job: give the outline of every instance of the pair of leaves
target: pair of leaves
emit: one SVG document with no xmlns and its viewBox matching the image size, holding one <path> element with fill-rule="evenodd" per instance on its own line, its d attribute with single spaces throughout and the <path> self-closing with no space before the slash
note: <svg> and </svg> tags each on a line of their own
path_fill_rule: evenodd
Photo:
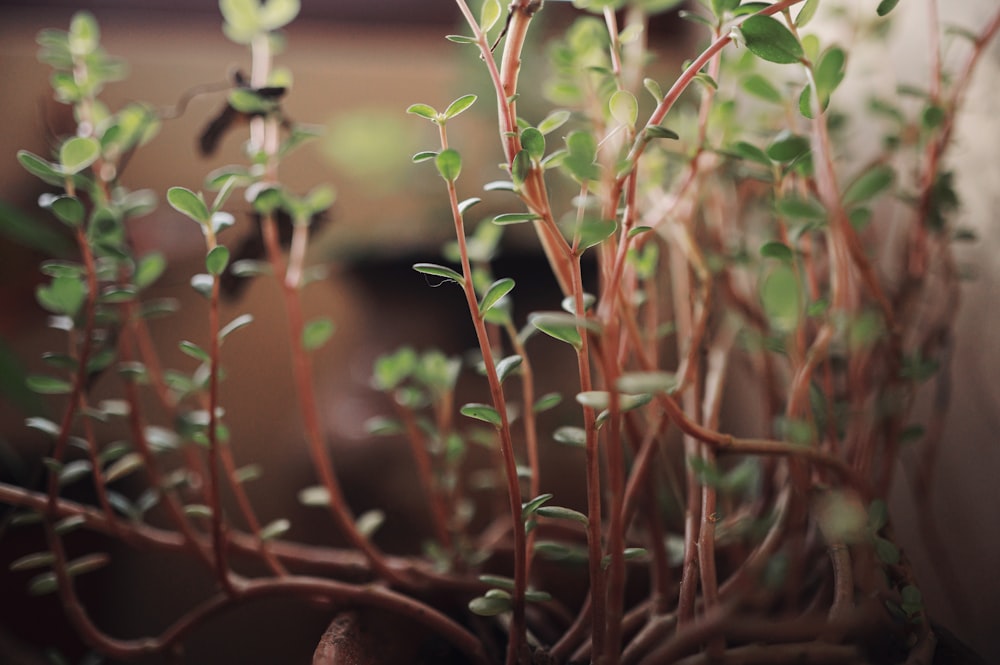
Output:
<svg viewBox="0 0 1000 665">
<path fill-rule="evenodd" d="M 300 0 L 267 0 L 263 3 L 258 0 L 221 0 L 219 4 L 225 21 L 223 29 L 227 37 L 236 43 L 249 44 L 257 35 L 280 29 L 292 21 L 300 12 Z"/>
</svg>

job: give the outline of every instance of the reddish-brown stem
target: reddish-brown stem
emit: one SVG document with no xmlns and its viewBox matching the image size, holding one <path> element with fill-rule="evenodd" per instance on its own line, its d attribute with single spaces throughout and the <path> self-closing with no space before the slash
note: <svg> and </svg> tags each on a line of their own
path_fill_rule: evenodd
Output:
<svg viewBox="0 0 1000 665">
<path fill-rule="evenodd" d="M 591 636 L 594 654 L 604 654 L 606 624 L 606 587 L 603 569 L 601 563 L 603 557 L 602 536 L 602 496 L 599 443 L 595 422 L 596 418 L 593 408 L 584 405 L 583 410 L 586 443 L 585 454 L 588 520 L 587 529 L 590 594 Z M 589 332 L 581 325 L 578 329 L 581 341 L 577 351 L 579 379 L 581 391 L 586 392 L 593 390 L 593 382 L 591 377 Z M 582 316 L 585 311 L 583 296 L 584 292 L 580 265 L 578 260 L 574 265 L 573 280 L 574 311 Z"/>
<path fill-rule="evenodd" d="M 531 471 L 531 477 L 529 481 L 529 500 L 539 496 L 541 492 L 541 473 L 538 440 L 537 421 L 534 408 L 535 400 L 534 372 L 525 348 L 512 322 L 508 320 L 505 329 L 515 353 L 522 358 L 520 367 L 522 392 L 525 444 L 529 467 Z M 526 578 L 530 580 L 531 569 L 536 531 L 532 530 L 527 536 L 526 545 Z"/>
<path fill-rule="evenodd" d="M 219 458 L 223 465 L 222 469 L 236 500 L 248 528 L 256 541 L 256 545 L 267 566 L 276 575 L 287 575 L 288 571 L 274 553 L 271 542 L 260 539 L 261 525 L 245 491 L 242 484 L 236 477 L 236 469 L 231 446 L 220 446 L 219 451 Z"/>
<path fill-rule="evenodd" d="M 396 409 L 405 429 L 417 467 L 417 474 L 425 495 L 430 510 L 435 536 L 443 547 L 447 550 L 452 550 L 452 543 L 448 523 L 447 507 L 444 502 L 444 498 L 435 486 L 433 469 L 425 438 L 412 411 L 403 405 L 397 404 Z"/>
<path fill-rule="evenodd" d="M 617 665 L 621 650 L 621 619 L 624 611 L 625 563 L 624 558 L 626 522 L 624 509 L 625 489 L 625 466 L 623 444 L 621 435 L 622 421 L 619 393 L 613 388 L 618 378 L 617 365 L 614 354 L 606 352 L 603 356 L 604 364 L 604 379 L 609 388 L 609 419 L 605 425 L 606 431 L 607 482 L 609 495 L 607 545 L 610 562 L 607 572 L 607 598 L 606 615 L 607 631 L 603 663 L 607 665 Z M 605 339 L 613 340 L 618 336 L 615 325 L 604 327 Z"/>
<path fill-rule="evenodd" d="M 90 417 L 83 417 L 82 424 L 85 438 L 88 444 L 87 449 L 87 455 L 91 465 L 93 480 L 93 484 L 98 504 L 108 517 L 112 517 L 114 513 L 109 501 L 104 473 L 98 453 L 98 443 Z M 79 409 L 81 413 L 85 411 L 87 406 L 86 394 L 81 393 L 79 400 Z M 112 534 L 120 537 L 119 533 Z"/>
<path fill-rule="evenodd" d="M 234 593 L 226 559 L 226 538 L 220 487 L 221 483 L 219 465 L 219 436 L 220 424 L 218 419 L 219 409 L 218 393 L 219 371 L 221 364 L 219 340 L 219 310 L 220 282 L 217 274 L 213 279 L 209 308 L 209 353 L 210 359 L 208 409 L 208 503 L 211 513 L 211 529 L 216 577 L 225 592 L 229 594 Z M 209 234 L 209 250 L 213 249 L 215 244 L 214 234 Z"/>
<path fill-rule="evenodd" d="M 332 600 L 343 606 L 364 606 L 381 608 L 408 617 L 439 634 L 465 654 L 470 663 L 485 665 L 489 662 L 479 639 L 445 615 L 418 601 L 388 589 L 369 585 L 353 585 L 324 578 L 293 576 L 264 580 L 234 580 L 232 590 L 209 599 L 190 610 L 158 636 L 126 640 L 116 639 L 104 633 L 90 619 L 73 592 L 72 581 L 66 569 L 65 552 L 51 525 L 46 524 L 51 549 L 56 557 L 55 571 L 60 596 L 70 619 L 85 643 L 111 658 L 129 660 L 166 652 L 181 642 L 196 628 L 227 609 L 254 599 L 276 596 L 297 597 L 312 601 L 319 598 Z"/>
<path fill-rule="evenodd" d="M 499 131 L 507 167 L 511 167 L 514 158 L 521 149 L 520 137 L 515 107 L 515 100 L 521 61 L 520 57 L 531 20 L 541 3 L 534 4 L 531 0 L 516 0 L 512 3 L 501 62 L 498 68 L 486 35 L 482 31 L 465 0 L 456 0 L 467 22 L 473 31 L 483 59 L 487 65 L 497 98 Z M 571 294 L 572 254 L 554 222 L 548 204 L 543 171 L 534 167 L 523 185 L 519 195 L 530 210 L 538 214 L 541 218 L 533 223 L 549 263 L 565 295 Z"/>
<path fill-rule="evenodd" d="M 707 482 L 702 488 L 701 521 L 698 544 L 699 564 L 702 593 L 706 610 L 710 609 L 718 603 L 718 582 L 716 566 L 716 553 L 715 526 L 719 518 L 716 511 L 717 501 L 717 492 L 715 486 Z M 717 429 L 721 409 L 723 389 L 729 356 L 728 342 L 717 342 L 709 351 L 708 355 L 705 381 L 703 413 L 707 425 Z M 714 451 L 707 444 L 702 444 L 699 451 L 706 468 L 716 468 L 716 459 Z M 721 645 L 712 645 L 717 648 Z"/>
<path fill-rule="evenodd" d="M 126 378 L 124 385 L 125 396 L 129 404 L 128 421 L 132 442 L 143 461 L 143 468 L 149 479 L 150 485 L 161 489 L 164 505 L 170 519 L 183 536 L 185 545 L 196 553 L 209 568 L 213 570 L 214 564 L 210 550 L 199 542 L 199 535 L 188 519 L 173 489 L 168 489 L 153 451 L 145 434 L 145 428 L 138 386 L 134 380 Z M 130 339 L 120 346 L 121 360 L 129 363 L 134 357 L 133 340 Z"/>
<path fill-rule="evenodd" d="M 485 323 L 476 295 L 462 214 L 460 210 L 455 181 L 449 178 L 447 188 L 461 261 L 463 279 L 462 286 L 485 367 L 493 405 L 500 419 L 498 431 L 508 493 L 509 508 L 514 540 L 514 592 L 512 598 L 512 615 L 506 661 L 508 665 L 514 665 L 518 662 L 525 634 L 524 596 L 527 586 L 527 574 L 526 536 L 522 515 L 522 500 L 517 471 L 517 466 L 506 403 Z M 442 151 L 447 148 L 447 135 L 443 122 L 440 127 Z"/>
<path fill-rule="evenodd" d="M 281 279 L 284 301 L 289 329 L 293 372 L 300 411 L 302 416 L 310 454 L 323 486 L 329 497 L 329 510 L 340 531 L 350 543 L 366 555 L 377 573 L 386 580 L 398 583 L 403 581 L 398 572 L 389 567 L 380 551 L 358 530 L 337 479 L 325 444 L 313 387 L 312 367 L 303 344 L 304 318 L 297 284 L 289 284 L 287 280 Z M 277 235 L 276 224 L 272 214 L 264 215 L 261 223 L 265 247 L 275 275 L 285 276 L 285 265 Z"/>
<path fill-rule="evenodd" d="M 85 389 L 88 376 L 88 364 L 92 353 L 95 322 L 95 310 L 98 294 L 98 283 L 94 258 L 84 229 L 79 227 L 76 231 L 76 239 L 84 265 L 87 287 L 86 297 L 82 306 L 85 318 L 76 358 L 77 367 L 71 390 L 53 449 L 52 458 L 61 463 L 64 457 L 77 407 Z M 49 501 L 49 510 L 53 509 L 58 499 L 59 485 L 58 474 L 52 473 L 49 477 L 48 489 Z M 67 194 L 74 195 L 73 181 L 68 179 L 66 185 Z"/>
<path fill-rule="evenodd" d="M 684 71 L 667 92 L 646 123 L 646 127 L 652 127 L 660 124 L 681 95 L 694 80 L 699 72 L 724 48 L 732 41 L 731 35 L 727 34 L 715 39 Z M 640 131 L 629 152 L 627 159 L 634 166 L 646 147 L 647 143 L 644 132 Z M 805 0 L 781 0 L 751 15 L 771 15 L 789 8 Z M 621 179 L 629 174 L 622 174 Z"/>
</svg>

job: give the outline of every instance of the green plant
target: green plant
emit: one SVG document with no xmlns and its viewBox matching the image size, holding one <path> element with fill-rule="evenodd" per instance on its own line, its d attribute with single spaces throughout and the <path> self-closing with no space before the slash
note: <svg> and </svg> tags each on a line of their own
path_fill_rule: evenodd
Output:
<svg viewBox="0 0 1000 665">
<path fill-rule="evenodd" d="M 913 91 L 915 112 L 883 99 L 870 106 L 884 127 L 882 152 L 868 164 L 844 173 L 833 145 L 855 120 L 838 112 L 837 93 L 850 59 L 844 49 L 805 33 L 820 0 L 707 0 L 683 15 L 709 34 L 710 42 L 666 88 L 646 73 L 648 15 L 678 8 L 677 0 L 576 0 L 581 15 L 550 48 L 548 96 L 557 107 L 535 123 L 518 115 L 520 73 L 525 42 L 541 0 L 484 1 L 477 12 L 456 0 L 472 34 L 448 38 L 479 56 L 496 96 L 503 179 L 486 185 L 489 201 L 465 197 L 461 153 L 449 143 L 448 127 L 479 100 L 464 94 L 440 110 L 420 102 L 407 111 L 434 124 L 440 144 L 412 159 L 432 163 L 444 182 L 456 236 L 445 257 L 458 267 L 418 262 L 415 271 L 461 288 L 478 343 L 476 367 L 485 375 L 489 402 L 465 401 L 455 390 L 464 363 L 436 351 L 399 350 L 378 359 L 372 385 L 391 396 L 397 414 L 370 422 L 371 433 L 405 435 L 434 528 L 423 558 L 382 552 L 369 537 L 381 522 L 378 512 L 356 517 L 343 496 L 323 435 L 310 355 L 335 332 L 328 318 L 305 321 L 299 293 L 316 273 L 304 264 L 311 226 L 334 201 L 327 187 L 300 196 L 278 178 L 281 159 L 316 132 L 287 120 L 280 109 L 292 75 L 272 65 L 276 32 L 298 14 L 298 0 L 222 0 L 226 36 L 250 48 L 254 68 L 229 92 L 228 110 L 250 116 L 247 162 L 210 173 L 203 193 L 172 187 L 165 199 L 204 231 L 206 271 L 190 283 L 208 302 L 207 343 L 179 342 L 197 365 L 193 372 L 162 371 L 146 323 L 167 308 L 142 294 L 167 267 L 161 255 L 133 256 L 123 224 L 155 205 L 148 193 L 125 191 L 118 179 L 130 153 L 152 138 L 161 115 L 139 104 L 111 113 L 97 100 L 103 83 L 122 77 L 122 65 L 100 50 L 96 21 L 81 12 L 66 32 L 46 31 L 39 38 L 58 99 L 74 107 L 79 131 L 59 144 L 55 160 L 20 152 L 23 166 L 59 191 L 40 202 L 72 230 L 81 260 L 48 262 L 38 299 L 69 337 L 69 353 L 46 356 L 57 373 L 28 379 L 35 392 L 64 396 L 63 418 L 28 422 L 53 437 L 46 493 L 0 483 L 0 500 L 21 509 L 15 520 L 42 524 L 48 548 L 14 562 L 15 571 L 42 569 L 28 584 L 33 593 L 56 592 L 87 645 L 117 660 L 170 652 L 210 615 L 243 601 L 278 595 L 395 612 L 434 631 L 467 662 L 879 662 L 872 639 L 927 663 L 935 639 L 909 566 L 893 539 L 884 505 L 900 448 L 915 438 L 937 445 L 912 414 L 916 391 L 941 373 L 943 336 L 951 326 L 955 300 L 930 319 L 919 306 L 936 278 L 957 285 L 949 214 L 958 202 L 942 159 L 965 88 L 984 47 L 1000 28 L 1000 12 L 971 41 L 965 68 L 947 78 L 936 59 L 927 91 Z M 301 490 L 302 503 L 326 507 L 346 548 L 304 549 L 282 539 L 288 520 L 262 525 L 243 487 L 257 472 L 237 465 L 221 400 L 221 345 L 252 319 L 219 320 L 220 276 L 234 267 L 242 276 L 268 272 L 281 283 L 300 418 L 320 484 Z M 80 527 L 190 555 L 212 572 L 217 589 L 157 637 L 123 640 L 106 635 L 89 618 L 71 579 L 110 562 L 103 552 L 70 558 L 63 540 Z M 562 308 L 524 314 L 514 307 L 525 286 L 492 272 L 503 228 L 531 224 L 563 295 Z M 565 381 L 576 419 L 544 432 L 537 415 L 558 405 L 560 395 L 537 396 L 530 346 L 573 355 L 578 371 Z M 583 450 L 587 504 L 577 511 L 550 493 L 539 450 L 552 440 Z M 239 189 L 259 220 L 268 262 L 232 266 L 223 233 L 234 221 L 225 206 Z M 736 367 L 751 368 L 749 395 L 759 422 L 722 427 L 722 405 Z M 491 450 L 485 470 L 503 506 L 473 500 L 469 442 Z M 572 579 L 589 590 L 581 607 L 571 606 L 538 569 L 562 561 Z M 89 386 L 113 374 L 123 399 L 93 404 Z M 152 391 L 175 426 L 149 427 L 142 397 Z M 94 506 L 61 497 L 62 488 L 85 477 L 94 485 Z M 899 269 L 881 268 L 867 248 L 878 241 L 900 256 Z M 99 430 L 115 420 L 127 424 L 128 441 L 106 444 Z M 464 221 L 478 203 L 498 209 L 469 234 Z M 253 578 L 235 572 L 236 555 L 263 563 L 267 571 Z M 223 512 L 223 492 L 234 495 L 245 533 Z M 141 471 L 146 489 L 128 495 L 115 483 Z M 279 242 L 279 216 L 293 228 L 287 254 Z M 144 517 L 157 506 L 171 527 L 152 527 Z M 895 245 L 886 240 L 890 222 L 905 230 Z M 884 0 L 872 10 L 882 17 L 897 3 Z M 627 592 L 629 579 L 643 581 L 641 594 Z M 502 657 L 482 634 L 506 645 Z"/>
</svg>

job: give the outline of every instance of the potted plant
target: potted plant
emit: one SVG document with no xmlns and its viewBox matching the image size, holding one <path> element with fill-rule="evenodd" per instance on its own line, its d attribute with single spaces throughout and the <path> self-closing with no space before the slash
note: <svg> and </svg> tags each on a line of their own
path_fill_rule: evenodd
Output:
<svg viewBox="0 0 1000 665">
<path fill-rule="evenodd" d="M 19 152 L 21 164 L 55 190 L 40 200 L 75 236 L 79 260 L 46 262 L 38 300 L 68 337 L 68 351 L 46 354 L 52 373 L 28 377 L 34 391 L 60 397 L 62 418 L 28 421 L 53 439 L 44 491 L 0 483 L 0 499 L 45 535 L 45 548 L 12 562 L 15 574 L 33 570 L 31 593 L 56 593 L 76 631 L 94 651 L 122 662 L 173 653 L 208 619 L 254 599 L 292 596 L 334 617 L 315 651 L 314 662 L 635 663 L 933 662 L 936 637 L 910 566 L 894 540 L 885 502 L 901 446 L 935 434 L 920 427 L 912 409 L 919 387 L 937 372 L 955 304 L 929 312 L 920 306 L 942 279 L 951 294 L 959 277 L 951 253 L 954 188 L 942 161 L 969 76 L 1000 25 L 1000 12 L 969 38 L 965 68 L 947 77 L 937 62 L 912 114 L 888 98 L 871 105 L 883 131 L 882 150 L 870 163 L 845 167 L 838 162 L 838 136 L 858 120 L 839 114 L 836 94 L 850 63 L 844 48 L 807 33 L 820 0 L 708 0 L 682 11 L 708 39 L 678 74 L 649 77 L 648 16 L 680 7 L 676 0 L 575 0 L 579 16 L 549 47 L 547 66 L 524 50 L 542 1 L 457 3 L 468 29 L 447 39 L 477 57 L 494 99 L 465 94 L 446 104 L 414 103 L 407 112 L 433 124 L 440 141 L 412 158 L 440 175 L 456 237 L 443 262 L 418 262 L 417 273 L 460 290 L 478 343 L 470 361 L 406 347 L 378 359 L 372 384 L 391 398 L 396 414 L 371 422 L 371 432 L 405 437 L 432 530 L 423 557 L 389 554 L 373 542 L 380 513 L 354 514 L 325 443 L 311 357 L 334 333 L 332 320 L 304 316 L 301 291 L 318 273 L 305 264 L 310 232 L 335 199 L 329 187 L 301 193 L 279 179 L 279 163 L 316 132 L 281 112 L 292 75 L 272 65 L 279 31 L 299 12 L 297 0 L 223 0 L 225 34 L 251 51 L 250 72 L 236 77 L 214 132 L 238 115 L 249 119 L 247 162 L 211 172 L 202 193 L 177 186 L 164 193 L 168 204 L 203 230 L 205 269 L 190 284 L 207 301 L 206 343 L 179 342 L 194 371 L 162 370 L 147 327 L 167 306 L 144 295 L 166 266 L 161 254 L 135 255 L 125 225 L 156 203 L 149 193 L 126 191 L 119 177 L 131 154 L 151 138 L 165 114 L 138 103 L 113 112 L 98 101 L 101 86 L 123 75 L 120 63 L 101 50 L 97 24 L 88 13 L 76 14 L 68 32 L 46 31 L 39 38 L 58 101 L 72 105 L 78 125 L 51 157 Z M 324 508 L 345 548 L 317 547 L 285 540 L 288 519 L 262 524 L 245 486 L 258 470 L 241 466 L 225 422 L 250 415 L 225 412 L 221 349 L 229 335 L 252 335 L 251 316 L 220 320 L 223 277 L 266 274 L 280 283 L 303 436 L 319 481 L 298 494 L 304 504 Z M 105 552 L 76 552 L 75 533 L 82 530 L 195 559 L 213 579 L 202 600 L 157 635 L 126 639 L 107 635 L 90 617 L 73 580 L 112 562 Z M 501 231 L 518 224 L 536 238 L 561 294 L 542 311 L 519 311 L 520 295 L 537 287 L 493 272 Z M 448 131 L 476 103 L 495 105 L 501 169 L 490 183 L 469 183 Z M 240 191 L 258 223 L 267 261 L 234 261 L 225 235 Z M 554 440 L 582 470 L 584 505 L 563 506 L 561 473 L 540 461 Z M 561 355 L 573 364 L 562 394 L 538 392 L 537 355 Z M 521 117 L 535 93 L 519 86 L 522 71 L 545 69 L 551 110 Z M 483 398 L 462 399 L 457 380 L 478 369 Z M 724 418 L 724 399 L 734 391 L 752 418 Z M 121 399 L 93 401 L 90 389 L 98 382 L 115 382 Z M 90 504 L 67 499 L 65 488 L 85 481 L 94 493 Z M 495 210 L 472 231 L 466 225 L 477 205 Z M 110 444 L 103 430 L 116 424 L 128 435 Z M 883 0 L 870 10 L 884 17 L 897 3 Z M 151 397 L 167 417 L 153 425 Z"/>
</svg>

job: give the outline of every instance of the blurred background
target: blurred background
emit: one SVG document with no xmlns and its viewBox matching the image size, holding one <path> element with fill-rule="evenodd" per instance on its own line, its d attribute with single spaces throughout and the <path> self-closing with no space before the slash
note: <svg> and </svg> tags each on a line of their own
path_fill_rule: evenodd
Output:
<svg viewBox="0 0 1000 665">
<path fill-rule="evenodd" d="M 449 0 L 303 0 L 302 14 L 287 30 L 287 47 L 276 59 L 296 77 L 284 105 L 291 119 L 326 126 L 325 138 L 293 154 L 282 166 L 282 179 L 302 194 L 318 184 L 332 184 L 339 194 L 329 223 L 313 244 L 313 259 L 331 264 L 331 278 L 305 291 L 307 316 L 326 314 L 338 324 L 335 338 L 317 357 L 318 388 L 334 457 L 356 511 L 380 506 L 415 539 L 428 531 L 426 518 L 411 511 L 412 466 L 404 448 L 368 439 L 362 424 L 389 408 L 368 386 L 373 359 L 403 343 L 460 353 L 473 344 L 458 290 L 433 289 L 409 268 L 415 261 L 436 261 L 452 230 L 440 180 L 430 165 L 411 165 L 410 154 L 437 146 L 431 124 L 404 112 L 417 101 L 441 108 L 462 93 L 478 92 L 481 102 L 448 132 L 464 158 L 463 181 L 480 184 L 501 177 L 493 105 L 473 49 L 460 49 L 442 36 L 462 31 L 458 10 Z M 57 224 L 35 206 L 44 186 L 18 166 L 14 154 L 22 148 L 44 156 L 73 125 L 65 107 L 52 101 L 48 68 L 37 62 L 35 36 L 43 27 L 66 28 L 74 11 L 86 7 L 99 19 L 105 50 L 128 61 L 129 78 L 106 88 L 103 99 L 112 110 L 133 100 L 169 108 L 196 86 L 230 81 L 234 68 L 250 69 L 247 50 L 225 39 L 214 0 L 97 0 L 87 3 L 51 0 L 0 1 L 0 214 L 17 221 L 24 232 L 0 237 L 0 479 L 32 478 L 47 442 L 23 427 L 24 417 L 48 413 L 45 405 L 18 385 L 25 371 L 40 370 L 39 353 L 62 345 L 62 334 L 46 329 L 46 316 L 35 302 L 39 261 L 53 253 L 73 251 Z M 993 662 L 1000 662 L 1000 585 L 993 570 L 1000 558 L 997 510 L 1000 505 L 1000 379 L 1000 232 L 995 211 L 1000 209 L 1000 95 L 1000 48 L 993 44 L 977 77 L 951 155 L 963 204 L 958 225 L 975 229 L 981 241 L 958 250 L 975 277 L 964 286 L 954 354 L 952 410 L 933 487 L 910 487 L 915 450 L 905 455 L 892 508 L 898 533 L 917 570 L 924 596 L 934 615 Z M 315 481 L 301 438 L 285 349 L 287 341 L 278 288 L 261 278 L 223 311 L 223 321 L 250 311 L 256 322 L 226 343 L 224 359 L 231 373 L 222 398 L 230 413 L 254 415 L 230 421 L 240 463 L 260 462 L 267 474 L 251 488 L 263 521 L 294 514 L 292 536 L 313 539 L 324 523 L 296 507 L 295 493 Z M 224 103 L 225 92 L 195 96 L 179 118 L 165 122 L 158 136 L 132 159 L 122 179 L 129 188 L 156 191 L 162 205 L 129 229 L 140 251 L 158 249 L 172 261 L 155 292 L 182 300 L 182 312 L 154 328 L 167 366 L 191 364 L 175 347 L 179 339 L 200 339 L 191 329 L 204 321 L 204 305 L 186 283 L 203 258 L 201 232 L 161 201 L 167 188 L 178 185 L 200 190 L 206 173 L 219 166 L 243 161 L 241 132 L 225 137 L 217 153 L 204 159 L 196 153 L 196 137 Z M 189 662 L 305 662 L 327 618 L 285 606 L 242 610 L 214 621 L 211 635 L 193 635 Z M 150 554 L 99 575 L 86 591 L 105 596 L 94 611 L 99 624 L 126 637 L 163 625 L 199 593 L 197 572 L 171 569 L 170 593 L 163 593 L 161 576 L 147 572 L 174 563 Z M 23 596 L 24 576 L 6 573 L 6 563 L 38 545 L 0 534 L 0 658 L 27 658 L 32 647 L 55 643 L 74 658 L 83 652 L 69 635 L 51 596 L 38 599 Z M 851 58 L 872 58 L 860 72 L 877 73 L 877 85 L 924 81 L 927 64 L 924 2 L 901 3 L 887 53 L 850 50 Z M 505 247 L 503 273 L 534 287 L 522 309 L 556 308 L 558 291 L 528 239 L 514 234 Z M 661 71 L 674 72 L 698 37 L 668 17 L 656 23 L 651 39 Z M 918 536 L 911 492 L 931 492 L 946 558 L 931 560 Z M 941 4 L 944 21 L 976 28 L 995 7 L 995 0 L 951 0 Z M 548 2 L 532 48 L 544 48 L 545 31 L 555 31 L 574 17 L 568 3 Z M 238 202 L 231 239 L 247 235 L 249 223 Z M 846 11 L 874 13 L 875 0 L 846 0 Z M 267 621 L 272 630 L 256 635 L 240 627 L 245 620 Z M 539 391 L 558 387 L 559 356 Z M 524 105 L 521 113 L 537 122 L 549 109 Z M 541 72 L 525 71 L 524 86 L 540 85 Z M 220 647 L 217 634 L 236 636 Z"/>
</svg>

